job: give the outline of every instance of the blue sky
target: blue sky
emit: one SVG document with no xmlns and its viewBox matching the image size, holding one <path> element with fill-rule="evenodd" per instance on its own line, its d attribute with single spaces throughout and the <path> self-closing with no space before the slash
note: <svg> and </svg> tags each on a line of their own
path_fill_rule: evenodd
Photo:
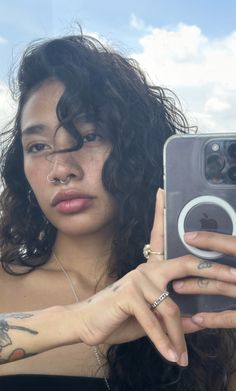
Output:
<svg viewBox="0 0 236 391">
<path fill-rule="evenodd" d="M 236 63 L 236 0 L 230 0 L 125 0 L 114 1 L 100 0 L 0 0 L 0 103 L 2 107 L 0 111 L 0 121 L 7 113 L 8 109 L 5 103 L 9 98 L 6 94 L 7 76 L 11 65 L 16 62 L 21 52 L 28 42 L 38 38 L 67 33 L 75 30 L 75 22 L 78 21 L 86 31 L 98 34 L 128 55 L 132 55 L 139 60 L 153 81 L 170 87 L 180 96 L 192 118 L 201 127 L 219 131 L 221 127 L 226 127 L 232 131 L 236 130 L 236 117 L 235 113 L 236 95 L 236 82 L 233 69 Z"/>
</svg>

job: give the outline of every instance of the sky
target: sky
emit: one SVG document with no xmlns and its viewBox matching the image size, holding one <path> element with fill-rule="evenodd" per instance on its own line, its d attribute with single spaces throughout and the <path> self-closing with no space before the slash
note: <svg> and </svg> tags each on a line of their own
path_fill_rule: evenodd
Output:
<svg viewBox="0 0 236 391">
<path fill-rule="evenodd" d="M 11 98 L 8 86 L 8 80 L 24 49 L 33 40 L 77 32 L 77 22 L 81 25 L 84 31 L 99 38 L 128 56 L 136 59 L 145 71 L 150 82 L 173 90 L 180 100 L 183 110 L 191 125 L 197 125 L 200 132 L 236 132 L 236 10 L 236 0 L 122 0 L 116 1 L 106 0 L 0 0 L 0 126 L 2 127 L 14 114 L 16 105 Z"/>
</svg>

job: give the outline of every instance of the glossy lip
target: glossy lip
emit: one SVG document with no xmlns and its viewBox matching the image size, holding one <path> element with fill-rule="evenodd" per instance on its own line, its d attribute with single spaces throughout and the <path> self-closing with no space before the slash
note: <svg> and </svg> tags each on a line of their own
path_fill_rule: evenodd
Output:
<svg viewBox="0 0 236 391">
<path fill-rule="evenodd" d="M 69 191 L 59 192 L 53 197 L 53 198 L 51 202 L 51 206 L 55 207 L 57 205 L 61 202 L 63 201 L 67 201 L 75 199 L 91 199 L 96 198 L 92 196 L 75 190 L 67 190 Z"/>
</svg>

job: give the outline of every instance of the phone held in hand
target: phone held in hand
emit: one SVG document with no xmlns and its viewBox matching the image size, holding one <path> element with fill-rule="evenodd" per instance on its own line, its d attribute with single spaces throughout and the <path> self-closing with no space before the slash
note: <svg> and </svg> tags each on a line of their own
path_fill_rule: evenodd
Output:
<svg viewBox="0 0 236 391">
<path fill-rule="evenodd" d="M 236 134 L 200 134 L 198 135 L 176 135 L 169 138 L 164 146 L 164 172 L 165 202 L 165 258 L 170 260 L 190 253 L 200 258 L 229 265 L 236 266 L 236 259 L 217 252 L 206 249 L 200 249 L 187 245 L 184 240 L 184 233 L 194 231 L 208 231 L 221 233 L 229 235 L 236 235 Z M 218 295 L 183 295 L 175 293 L 170 286 L 171 297 L 179 306 L 182 314 L 189 315 L 199 312 L 208 312 L 219 311 L 236 308 L 236 299 Z"/>
</svg>

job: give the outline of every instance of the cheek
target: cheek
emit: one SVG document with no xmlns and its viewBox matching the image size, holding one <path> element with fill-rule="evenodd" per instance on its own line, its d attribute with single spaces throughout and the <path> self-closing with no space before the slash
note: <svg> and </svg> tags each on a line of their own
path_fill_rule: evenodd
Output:
<svg viewBox="0 0 236 391">
<path fill-rule="evenodd" d="M 37 194 L 39 188 L 40 188 L 43 186 L 45 186 L 45 180 L 43 171 L 41 168 L 39 169 L 37 164 L 32 164 L 26 161 L 24 164 L 24 169 L 25 175 L 31 187 L 35 194 Z"/>
</svg>

